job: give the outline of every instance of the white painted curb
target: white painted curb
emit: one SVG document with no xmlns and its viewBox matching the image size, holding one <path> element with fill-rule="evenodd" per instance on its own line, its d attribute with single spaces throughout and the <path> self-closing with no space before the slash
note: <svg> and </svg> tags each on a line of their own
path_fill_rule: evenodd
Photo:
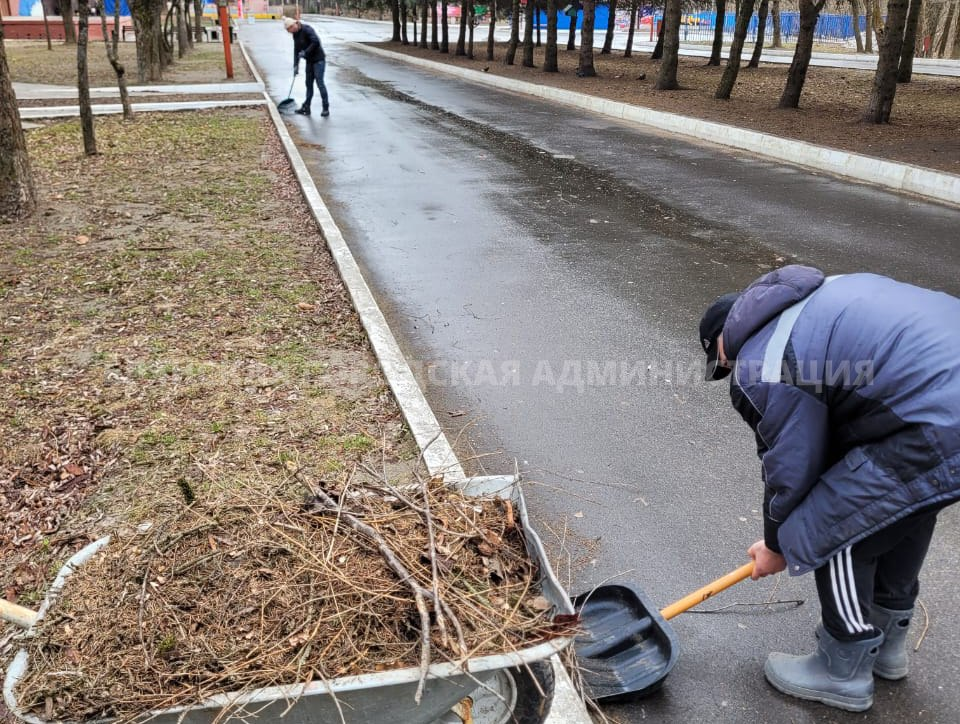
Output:
<svg viewBox="0 0 960 724">
<path fill-rule="evenodd" d="M 264 90 L 265 104 L 273 121 L 307 202 L 318 224 L 361 321 L 392 392 L 422 453 L 424 463 L 431 475 L 442 474 L 447 481 L 465 480 L 466 475 L 433 412 L 429 406 L 382 313 L 339 229 L 325 204 L 274 103 Z M 243 55 L 259 83 L 263 81 L 241 43 Z"/>
<path fill-rule="evenodd" d="M 464 480 L 466 475 L 422 392 L 337 225 L 322 199 L 308 170 L 291 138 L 284 122 L 265 89 L 266 104 L 305 197 L 320 227 L 379 361 L 385 377 L 423 454 L 424 462 L 431 474 L 442 473 L 446 480 Z M 558 656 L 551 657 L 556 683 L 550 714 L 543 724 L 592 724 L 592 719 Z M 240 47 L 248 66 L 259 83 L 263 81 L 241 41 Z"/>
<path fill-rule="evenodd" d="M 160 112 L 210 109 L 214 108 L 254 106 L 264 105 L 266 100 L 260 99 L 243 100 L 194 101 L 172 102 L 134 103 L 130 105 L 134 112 Z M 20 118 L 25 119 L 75 117 L 79 115 L 79 105 L 71 106 L 53 106 L 20 108 Z M 119 114 L 123 111 L 121 103 L 115 104 L 99 104 L 91 106 L 93 115 L 104 115 Z"/>
<path fill-rule="evenodd" d="M 566 90 L 503 77 L 372 47 L 359 43 L 349 43 L 350 47 L 373 54 L 454 76 L 471 82 L 533 96 L 672 133 L 743 151 L 770 159 L 832 174 L 840 177 L 915 195 L 953 205 L 960 205 L 960 176 L 816 145 L 728 125 L 660 111 Z"/>
</svg>

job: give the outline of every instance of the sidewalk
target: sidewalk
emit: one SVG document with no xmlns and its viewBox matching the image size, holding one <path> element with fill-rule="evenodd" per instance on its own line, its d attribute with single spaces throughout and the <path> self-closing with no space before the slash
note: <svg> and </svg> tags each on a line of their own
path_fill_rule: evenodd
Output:
<svg viewBox="0 0 960 724">
<path fill-rule="evenodd" d="M 777 162 L 796 165 L 844 178 L 953 205 L 960 203 L 960 170 L 960 157 L 956 152 L 955 122 L 950 114 L 941 115 L 924 127 L 922 115 L 931 115 L 928 110 L 899 100 L 894 114 L 901 123 L 881 126 L 861 123 L 852 128 L 859 115 L 848 118 L 849 109 L 829 106 L 826 113 L 816 108 L 784 111 L 767 102 L 771 93 L 779 93 L 781 81 L 744 73 L 744 82 L 766 83 L 767 98 L 756 98 L 746 86 L 731 101 L 717 101 L 703 91 L 717 69 L 682 67 L 681 79 L 695 78 L 701 85 L 701 95 L 690 94 L 689 89 L 657 93 L 648 82 L 642 85 L 632 82 L 639 70 L 646 71 L 639 79 L 655 71 L 655 64 L 605 56 L 597 57 L 598 77 L 583 79 L 570 72 L 577 53 L 561 53 L 561 72 L 548 74 L 536 69 L 505 65 L 500 61 L 472 60 L 422 49 L 382 43 L 380 47 L 354 43 L 353 48 L 491 87 L 539 97 L 666 132 L 744 152 Z M 898 159 L 895 154 L 910 155 L 915 145 L 917 157 L 934 162 L 928 167 Z M 938 92 L 956 102 L 955 93 L 934 79 L 928 83 L 939 83 Z M 910 123 L 920 126 L 928 135 L 911 135 Z M 832 77 L 817 79 L 821 85 L 836 83 Z M 878 152 L 876 156 L 857 152 L 862 147 Z M 921 92 L 922 83 L 903 92 Z M 613 63 L 619 73 L 611 78 Z M 837 142 L 837 146 L 828 146 L 821 141 Z M 812 107 L 815 100 L 804 100 Z"/>
</svg>

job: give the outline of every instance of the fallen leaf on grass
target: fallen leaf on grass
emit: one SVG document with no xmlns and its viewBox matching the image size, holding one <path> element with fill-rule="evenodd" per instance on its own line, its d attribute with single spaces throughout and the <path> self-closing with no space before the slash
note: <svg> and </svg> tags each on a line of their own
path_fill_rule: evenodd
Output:
<svg viewBox="0 0 960 724">
<path fill-rule="evenodd" d="M 83 245 L 87 244 L 90 240 L 89 236 L 83 235 L 78 235 L 75 239 L 77 245 Z"/>
</svg>

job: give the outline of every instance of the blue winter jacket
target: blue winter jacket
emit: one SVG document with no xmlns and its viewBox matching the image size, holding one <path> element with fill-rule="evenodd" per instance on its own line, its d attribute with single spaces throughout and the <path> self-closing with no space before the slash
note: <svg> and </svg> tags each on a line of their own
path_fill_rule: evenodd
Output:
<svg viewBox="0 0 960 724">
<path fill-rule="evenodd" d="M 768 273 L 750 285 L 732 307 L 722 333 L 726 358 L 736 361 L 730 387 L 733 404 L 756 433 L 764 483 L 764 536 L 767 547 L 784 555 L 791 575 L 818 568 L 844 548 L 918 510 L 943 506 L 960 498 L 960 299 L 872 274 L 858 273 L 826 279 L 818 269 L 793 265 Z"/>
</svg>

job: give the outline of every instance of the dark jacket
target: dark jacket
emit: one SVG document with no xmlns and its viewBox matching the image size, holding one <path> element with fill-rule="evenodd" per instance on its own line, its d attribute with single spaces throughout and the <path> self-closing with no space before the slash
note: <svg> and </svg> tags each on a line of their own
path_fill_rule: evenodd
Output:
<svg viewBox="0 0 960 724">
<path fill-rule="evenodd" d="M 960 299 L 876 275 L 860 273 L 825 279 L 823 273 L 810 267 L 786 266 L 757 279 L 735 303 L 724 326 L 724 350 L 728 359 L 737 359 L 730 386 L 733 404 L 755 431 L 765 487 L 764 514 L 766 545 L 785 556 L 790 574 L 800 574 L 821 566 L 839 551 L 917 510 L 943 506 L 960 498 Z M 805 300 L 802 310 L 793 306 Z"/>
<path fill-rule="evenodd" d="M 311 64 L 325 60 L 325 54 L 320 40 L 316 32 L 312 27 L 301 22 L 299 30 L 292 34 L 294 42 L 294 65 L 298 64 L 300 51 L 304 52 L 304 61 Z"/>
</svg>

